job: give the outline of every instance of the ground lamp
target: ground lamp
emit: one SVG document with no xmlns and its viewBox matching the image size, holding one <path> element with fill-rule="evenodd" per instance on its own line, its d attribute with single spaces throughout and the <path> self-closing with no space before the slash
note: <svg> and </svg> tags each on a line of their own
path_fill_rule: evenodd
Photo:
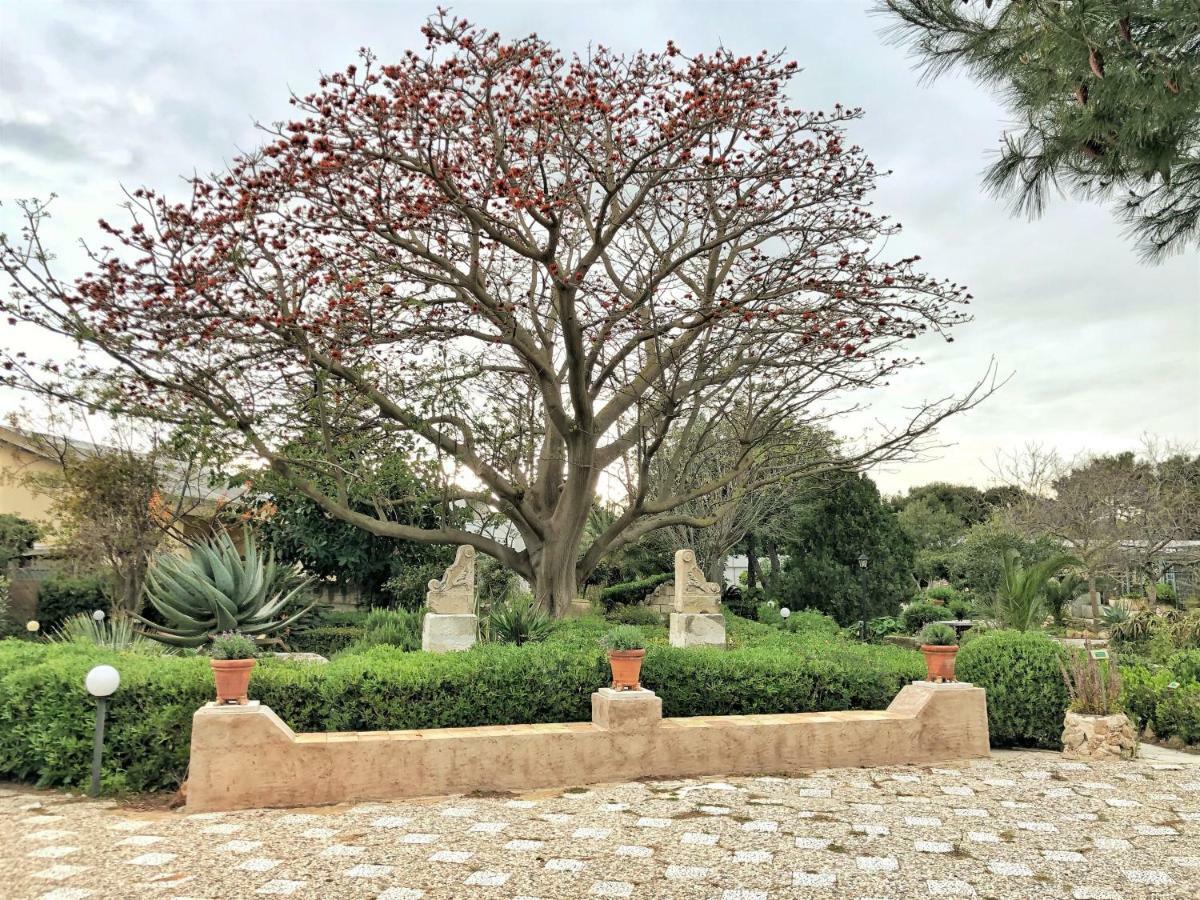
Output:
<svg viewBox="0 0 1200 900">
<path fill-rule="evenodd" d="M 790 609 L 786 607 L 782 607 L 780 610 L 780 615 L 782 619 L 786 621 L 790 617 L 791 613 Z"/>
<path fill-rule="evenodd" d="M 88 693 L 95 697 L 97 703 L 93 757 L 89 795 L 93 797 L 99 796 L 100 777 L 105 718 L 108 698 L 116 691 L 120 682 L 119 672 L 111 665 L 100 665 L 91 669 L 87 674 L 85 684 Z"/>
<path fill-rule="evenodd" d="M 867 597 L 866 572 L 869 561 L 868 556 L 863 552 L 858 558 L 858 562 L 860 574 L 861 634 L 861 638 L 864 643 L 868 640 L 867 633 Z"/>
</svg>

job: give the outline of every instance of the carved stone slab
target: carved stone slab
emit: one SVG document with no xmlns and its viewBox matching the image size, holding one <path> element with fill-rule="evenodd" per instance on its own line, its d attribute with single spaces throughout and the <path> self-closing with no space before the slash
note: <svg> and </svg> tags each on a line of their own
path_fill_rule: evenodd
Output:
<svg viewBox="0 0 1200 900">
<path fill-rule="evenodd" d="M 675 566 L 675 593 L 674 610 L 678 613 L 719 613 L 720 585 L 706 581 L 702 571 L 698 565 L 693 550 L 681 549 L 676 552 L 674 560 Z"/>
<path fill-rule="evenodd" d="M 475 562 L 476 552 L 474 548 L 468 545 L 460 545 L 457 550 L 456 557 L 441 579 L 429 580 L 426 598 L 427 609 L 432 613 L 444 615 L 473 615 L 476 610 L 474 586 Z"/>
</svg>

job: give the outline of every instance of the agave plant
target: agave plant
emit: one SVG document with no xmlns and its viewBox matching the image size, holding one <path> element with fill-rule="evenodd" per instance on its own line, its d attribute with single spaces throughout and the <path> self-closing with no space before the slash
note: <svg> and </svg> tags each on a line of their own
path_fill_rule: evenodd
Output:
<svg viewBox="0 0 1200 900">
<path fill-rule="evenodd" d="M 153 655 L 180 652 L 148 638 L 135 629 L 134 624 L 128 616 L 120 615 L 106 617 L 82 612 L 67 618 L 53 633 L 46 636 L 47 642 L 56 643 L 93 645 L 104 649 Z"/>
<path fill-rule="evenodd" d="M 308 613 L 316 603 L 310 603 L 294 613 L 291 609 L 303 597 L 313 579 L 307 578 L 297 581 L 289 569 L 277 569 L 273 552 L 263 555 L 258 551 L 252 533 L 246 531 L 243 538 L 243 551 L 239 552 L 228 533 L 222 532 L 210 540 L 192 546 L 188 557 L 167 553 L 158 555 L 146 578 L 145 598 L 167 620 L 165 626 L 138 616 L 149 636 L 166 644 L 188 647 L 198 647 L 209 643 L 217 633 L 235 631 L 259 639 L 268 637 L 294 623 Z"/>
</svg>

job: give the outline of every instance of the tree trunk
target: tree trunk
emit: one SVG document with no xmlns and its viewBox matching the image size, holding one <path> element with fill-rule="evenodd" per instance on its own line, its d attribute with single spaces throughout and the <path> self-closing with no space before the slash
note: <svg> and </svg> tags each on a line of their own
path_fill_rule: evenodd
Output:
<svg viewBox="0 0 1200 900">
<path fill-rule="evenodd" d="M 747 560 L 747 589 L 754 589 L 757 584 L 757 545 L 756 538 L 753 532 L 749 532 L 746 536 Z"/>
<path fill-rule="evenodd" d="M 1092 612 L 1093 624 L 1098 624 L 1100 620 L 1099 595 L 1095 585 L 1095 577 L 1090 571 L 1087 578 L 1089 598 Z"/>
<path fill-rule="evenodd" d="M 724 580 L 725 562 L 727 557 L 727 553 L 713 553 L 708 563 L 706 575 L 707 580 L 719 584 L 723 584 Z"/>
<path fill-rule="evenodd" d="M 770 564 L 770 571 L 769 576 L 766 580 L 766 587 L 771 588 L 775 583 L 780 571 L 780 563 L 778 547 L 774 540 L 766 542 L 766 548 Z"/>
<path fill-rule="evenodd" d="M 568 547 L 569 553 L 564 553 L 562 546 L 555 546 L 549 553 L 545 547 L 534 567 L 535 577 L 532 586 L 535 600 L 539 606 L 556 618 L 562 618 L 570 611 L 572 602 L 577 599 L 578 589 L 575 561 L 575 546 Z"/>
</svg>

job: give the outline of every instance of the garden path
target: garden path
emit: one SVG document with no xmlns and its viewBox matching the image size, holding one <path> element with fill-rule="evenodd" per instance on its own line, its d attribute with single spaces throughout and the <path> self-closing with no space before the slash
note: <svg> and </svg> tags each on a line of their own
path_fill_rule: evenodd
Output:
<svg viewBox="0 0 1200 900">
<path fill-rule="evenodd" d="M 1087 765 L 1067 762 L 1055 754 L 1025 752 L 945 766 L 825 770 L 800 776 L 640 782 L 513 796 L 481 796 L 297 810 L 262 810 L 200 815 L 141 808 L 0 784 L 0 893 L 14 900 L 151 897 L 244 898 L 275 895 L 297 898 L 576 898 L 609 897 L 756 900 L 763 898 L 987 897 L 1004 898 L 1194 898 L 1200 896 L 1200 768 L 1184 760 Z"/>
</svg>

